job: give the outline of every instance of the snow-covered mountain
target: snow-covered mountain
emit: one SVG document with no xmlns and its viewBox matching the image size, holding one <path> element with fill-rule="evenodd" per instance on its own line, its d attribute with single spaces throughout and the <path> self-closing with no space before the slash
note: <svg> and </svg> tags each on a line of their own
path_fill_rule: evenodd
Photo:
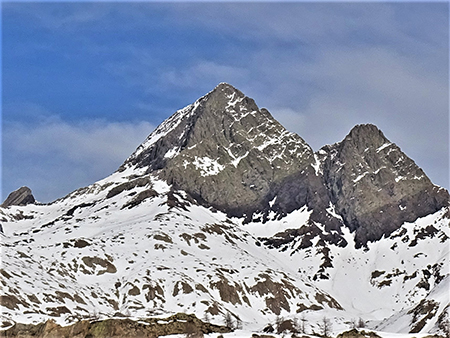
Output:
<svg viewBox="0 0 450 338">
<path fill-rule="evenodd" d="M 36 203 L 27 189 L 22 188 L 0 207 L 0 221 L 3 228 L 0 279 L 3 328 L 19 323 L 42 322 L 51 317 L 64 325 L 82 318 L 123 316 L 138 318 L 183 312 L 194 313 L 201 319 L 207 313 L 213 322 L 220 322 L 228 312 L 250 329 L 260 329 L 279 316 L 294 318 L 303 314 L 313 328 L 323 315 L 333 319 L 336 328 L 346 328 L 354 318 L 362 318 L 370 327 L 393 332 L 439 332 L 439 324 L 448 320 L 450 275 L 449 266 L 449 192 L 432 184 L 421 169 L 373 125 L 357 125 L 342 142 L 327 146 L 315 153 L 301 137 L 286 130 L 264 109 L 231 85 L 223 83 L 194 103 L 178 111 L 156 128 L 116 172 L 104 179 L 49 204 Z"/>
</svg>

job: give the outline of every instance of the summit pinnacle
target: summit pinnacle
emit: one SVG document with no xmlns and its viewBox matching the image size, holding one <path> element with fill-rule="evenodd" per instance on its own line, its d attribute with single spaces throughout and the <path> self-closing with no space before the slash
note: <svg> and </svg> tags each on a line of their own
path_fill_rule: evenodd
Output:
<svg viewBox="0 0 450 338">
<path fill-rule="evenodd" d="M 24 186 L 10 193 L 3 203 L 2 202 L 1 207 L 6 207 L 16 205 L 22 206 L 25 205 L 36 202 L 35 201 L 35 199 L 30 188 Z"/>
</svg>

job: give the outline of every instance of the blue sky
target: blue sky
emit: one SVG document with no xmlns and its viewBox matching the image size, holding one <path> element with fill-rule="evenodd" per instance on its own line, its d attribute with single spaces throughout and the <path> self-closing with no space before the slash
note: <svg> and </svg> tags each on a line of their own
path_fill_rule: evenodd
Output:
<svg viewBox="0 0 450 338">
<path fill-rule="evenodd" d="M 160 122 L 215 87 L 220 82 L 229 82 L 255 100 L 260 107 L 266 107 L 284 126 L 302 136 L 316 151 L 323 145 L 340 141 L 356 123 L 374 123 L 424 169 L 434 183 L 449 188 L 449 84 L 449 12 L 447 3 L 329 3 L 289 2 L 285 3 L 131 2 L 64 3 L 12 2 L 2 4 L 2 197 L 23 185 L 29 186 L 39 201 L 48 202 L 111 174 Z"/>
</svg>

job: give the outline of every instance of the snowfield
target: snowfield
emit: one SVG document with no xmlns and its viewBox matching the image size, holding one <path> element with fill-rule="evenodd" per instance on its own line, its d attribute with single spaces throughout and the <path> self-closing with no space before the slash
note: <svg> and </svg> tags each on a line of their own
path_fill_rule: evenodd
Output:
<svg viewBox="0 0 450 338">
<path fill-rule="evenodd" d="M 322 262 L 322 257 L 315 245 L 305 250 L 296 250 L 296 240 L 279 249 L 272 249 L 260 243 L 263 239 L 290 228 L 299 228 L 307 219 L 308 210 L 298 210 L 279 222 L 241 224 L 239 219 L 228 219 L 225 214 L 188 202 L 182 192 L 172 193 L 167 183 L 148 175 L 147 185 L 137 186 L 108 198 L 114 188 L 129 181 L 126 177 L 131 172 L 124 172 L 110 177 L 48 205 L 32 205 L 2 209 L 2 217 L 7 218 L 2 239 L 2 293 L 8 302 L 3 302 L 2 322 L 38 323 L 49 319 L 48 312 L 59 324 L 66 325 L 78 318 L 89 317 L 94 313 L 105 319 L 120 313 L 136 318 L 181 312 L 194 313 L 201 319 L 207 311 L 215 323 L 222 323 L 224 313 L 229 312 L 241 319 L 246 330 L 260 330 L 279 316 L 292 319 L 303 313 L 309 323 L 317 323 L 325 316 L 333 320 L 333 328 L 339 332 L 348 329 L 352 319 L 363 318 L 369 328 L 385 331 L 406 333 L 411 327 L 411 316 L 407 311 L 423 299 L 432 299 L 439 304 L 438 313 L 449 303 L 448 245 L 442 241 L 450 235 L 445 210 L 406 224 L 383 240 L 369 244 L 367 249 L 355 249 L 351 232 L 345 230 L 346 247 L 331 246 L 332 267 L 327 269 L 330 279 L 311 279 Z M 150 188 L 155 193 L 134 206 L 132 200 Z M 435 316 L 423 326 L 422 332 L 433 332 L 437 325 Z M 419 234 L 431 225 L 437 230 L 433 236 L 420 238 Z M 428 289 L 415 287 L 429 274 Z"/>
</svg>

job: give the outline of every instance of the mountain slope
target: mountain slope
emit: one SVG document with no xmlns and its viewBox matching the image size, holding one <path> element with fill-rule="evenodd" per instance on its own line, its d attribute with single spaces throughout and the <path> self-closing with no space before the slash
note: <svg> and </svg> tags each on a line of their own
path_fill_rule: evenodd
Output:
<svg viewBox="0 0 450 338">
<path fill-rule="evenodd" d="M 1 284 L 2 319 L 6 327 L 14 322 L 37 322 L 53 316 L 62 324 L 95 315 L 143 317 L 180 312 L 195 313 L 200 319 L 207 312 L 218 323 L 227 312 L 243 321 L 244 325 L 260 329 L 279 315 L 293 317 L 304 313 L 312 324 L 325 315 L 333 318 L 336 326 L 345 327 L 353 318 L 363 317 L 368 325 L 398 332 L 436 332 L 450 301 L 444 291 L 449 285 L 449 196 L 446 190 L 433 185 L 420 168 L 373 125 L 357 125 L 342 142 L 327 146 L 315 153 L 301 137 L 286 130 L 264 109 L 231 85 L 221 83 L 212 91 L 164 121 L 111 176 L 46 205 L 33 203 L 22 206 L 13 205 L 0 207 L 0 219 L 3 226 Z"/>
<path fill-rule="evenodd" d="M 201 318 L 206 312 L 220 320 L 228 311 L 246 323 L 259 322 L 266 316 L 275 316 L 282 311 L 295 312 L 299 308 L 340 308 L 339 304 L 329 295 L 305 281 L 274 256 L 251 235 L 227 219 L 225 215 L 184 200 L 185 193 L 173 191 L 165 183 L 149 177 L 146 185 L 136 186 L 112 196 L 111 191 L 120 186 L 117 174 L 89 187 L 83 192 L 78 191 L 49 206 L 31 205 L 20 208 L 10 208 L 10 215 L 22 215 L 23 219 L 16 227 L 16 233 L 8 233 L 4 241 L 2 272 L 3 293 L 2 300 L 4 321 L 43 321 L 49 316 L 58 318 L 67 324 L 77 318 L 90 317 L 95 311 L 103 316 L 131 315 L 141 317 L 182 311 L 196 314 Z M 135 205 L 136 197 L 150 190 L 152 196 Z"/>
</svg>

